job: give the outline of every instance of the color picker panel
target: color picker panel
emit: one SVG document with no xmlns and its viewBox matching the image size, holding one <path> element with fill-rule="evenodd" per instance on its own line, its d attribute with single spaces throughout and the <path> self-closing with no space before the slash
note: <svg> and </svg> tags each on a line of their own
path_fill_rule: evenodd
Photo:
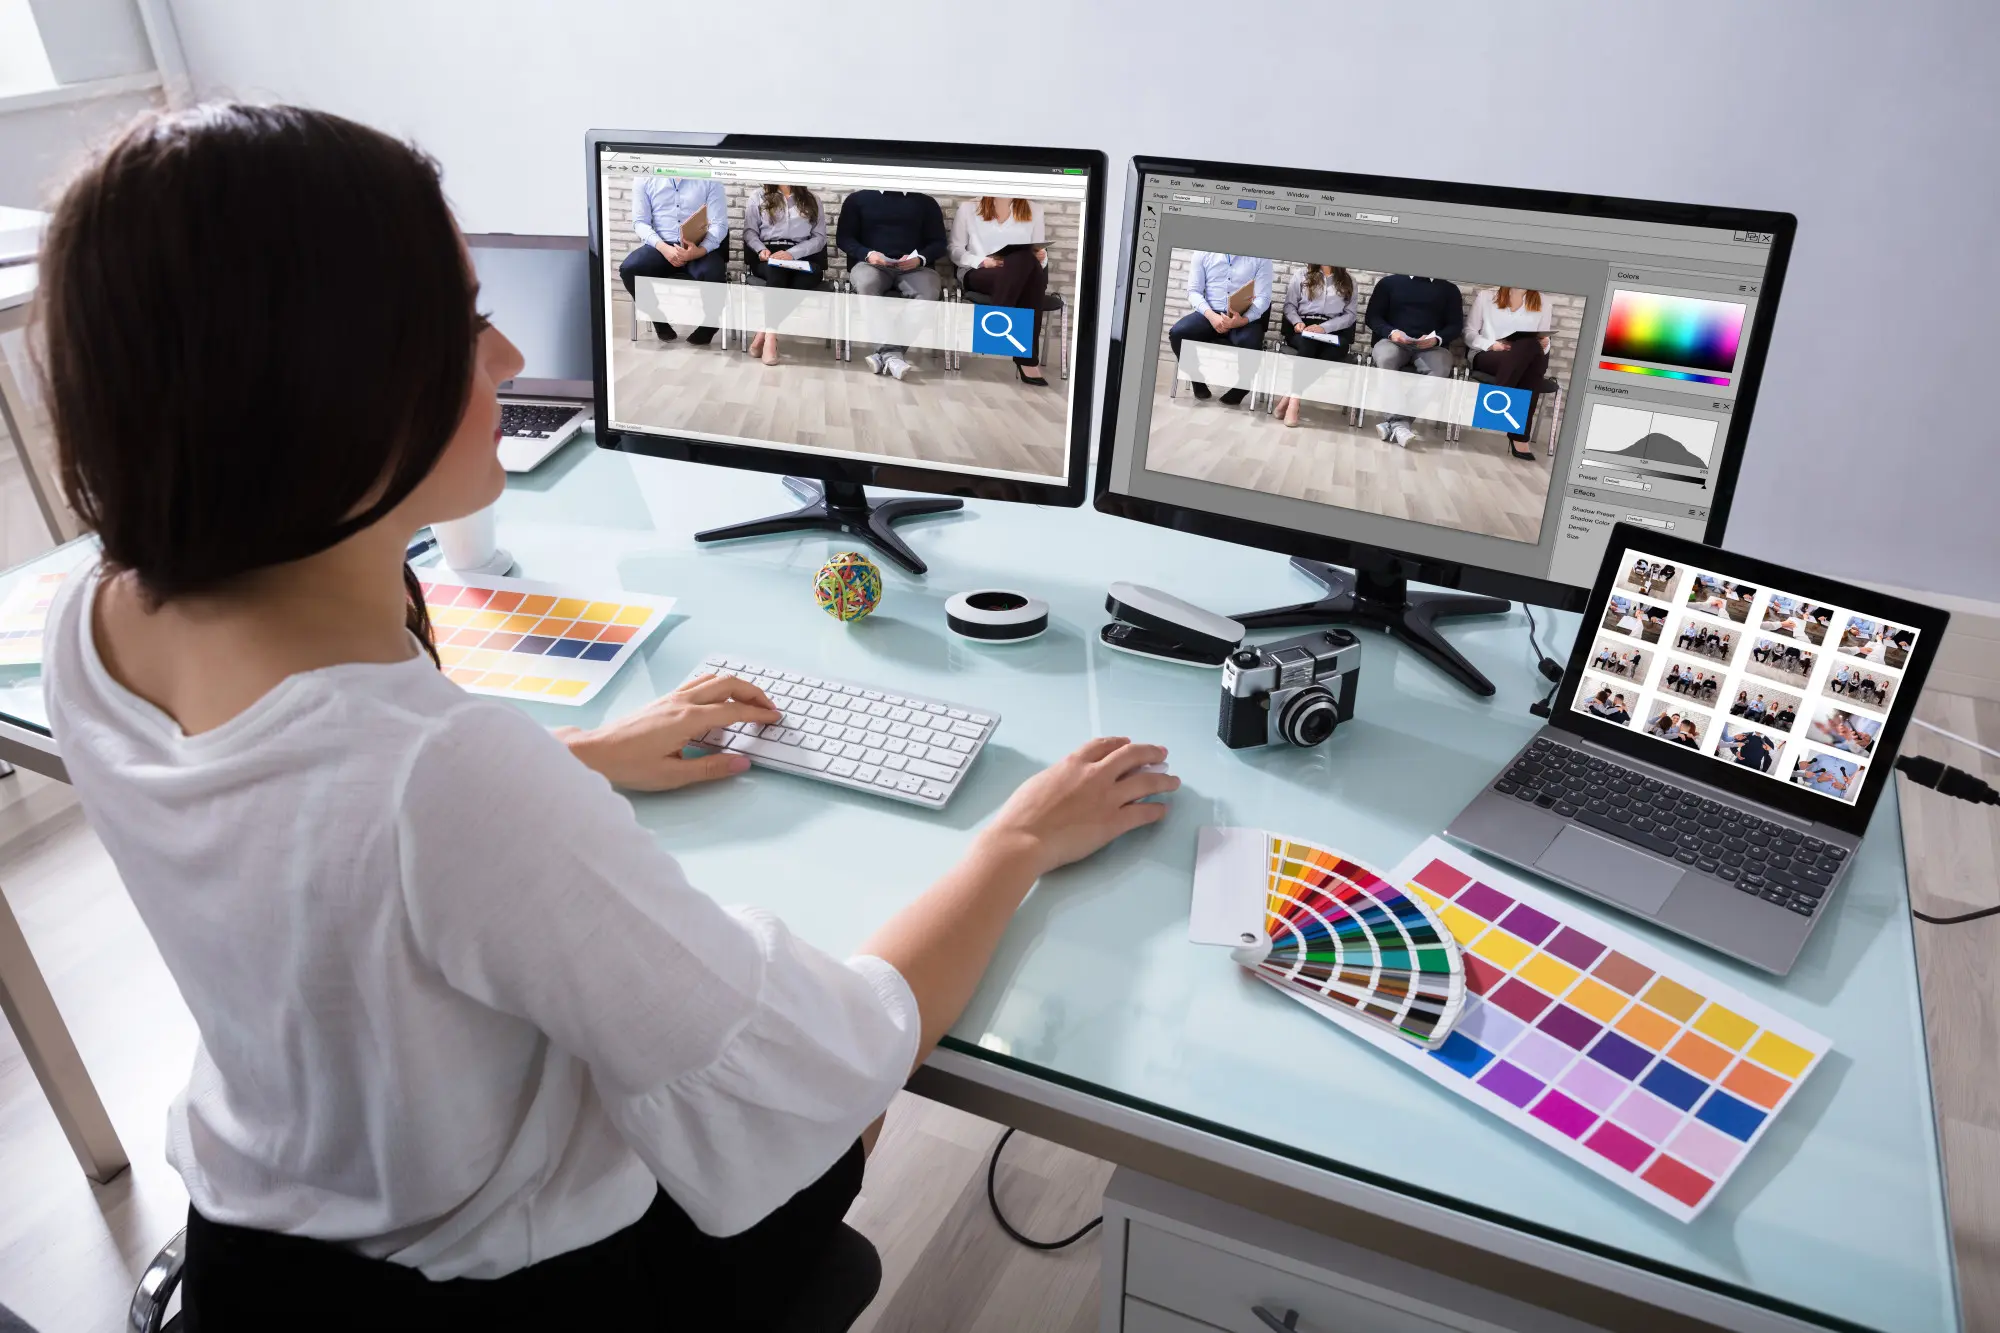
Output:
<svg viewBox="0 0 2000 1333">
<path fill-rule="evenodd" d="M 1761 1007 L 1559 901 L 1485 869 L 1435 838 L 1400 868 L 1410 890 L 1440 917 L 1465 952 L 1468 997 L 1464 1012 L 1441 1048 L 1417 1058 L 1434 1066 L 1425 1072 L 1630 1191 L 1686 1221 L 1701 1212 L 1829 1046 L 1823 1039 L 1789 1025 L 1780 1033 Z"/>
<path fill-rule="evenodd" d="M 502 579 L 460 583 L 440 579 L 421 583 L 429 608 L 441 665 L 451 680 L 478 693 L 562 703 L 582 703 L 599 688 L 670 603 L 653 604 L 565 595 L 555 591 L 537 591 L 540 586 Z"/>
<path fill-rule="evenodd" d="M 1736 364 L 1746 306 L 1740 303 L 1632 291 L 1621 289 L 1614 291 L 1600 354 L 1609 359 L 1643 361 L 1701 371 L 1730 372 Z"/>
</svg>

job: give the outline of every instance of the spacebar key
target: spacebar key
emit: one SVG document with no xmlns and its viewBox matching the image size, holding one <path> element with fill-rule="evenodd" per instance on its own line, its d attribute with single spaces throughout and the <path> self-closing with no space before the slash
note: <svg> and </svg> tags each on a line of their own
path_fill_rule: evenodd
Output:
<svg viewBox="0 0 2000 1333">
<path fill-rule="evenodd" d="M 830 759 L 823 754 L 754 737 L 740 738 L 730 747 L 732 751 L 753 757 L 768 759 L 789 766 L 820 771 L 828 767 Z"/>
<path fill-rule="evenodd" d="M 1585 810 L 1572 818 L 1572 822 L 1609 834 L 1665 857 L 1672 858 L 1678 849 L 1675 840 L 1636 830 L 1630 823 L 1620 823 L 1605 815 Z"/>
</svg>

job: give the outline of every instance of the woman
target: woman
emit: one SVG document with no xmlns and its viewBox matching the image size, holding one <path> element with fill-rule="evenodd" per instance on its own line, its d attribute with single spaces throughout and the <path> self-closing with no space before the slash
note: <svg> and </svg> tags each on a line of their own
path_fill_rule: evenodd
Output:
<svg viewBox="0 0 2000 1333">
<path fill-rule="evenodd" d="M 1352 343 L 1357 314 L 1354 281 L 1346 269 L 1332 265 L 1309 264 L 1288 283 L 1283 312 L 1283 336 L 1285 344 L 1300 356 L 1329 361 L 1345 360 Z M 1295 395 L 1280 399 L 1273 409 L 1288 427 L 1297 427 L 1301 400 Z"/>
<path fill-rule="evenodd" d="M 989 298 L 978 304 L 1007 306 L 1034 311 L 1037 321 L 1048 289 L 1046 230 L 1040 204 L 1028 199 L 985 196 L 960 202 L 955 213 L 948 244 L 949 255 L 957 268 L 961 288 L 977 297 Z M 1037 345 L 1032 327 L 1016 335 L 1029 346 L 1028 354 L 1013 357 L 1019 380 L 1032 386 L 1049 387 L 1034 353 Z"/>
<path fill-rule="evenodd" d="M 747 682 L 711 676 L 599 729 L 544 731 L 517 708 L 464 694 L 436 669 L 421 592 L 402 555 L 416 528 L 482 510 L 502 491 L 496 386 L 522 369 L 521 354 L 477 313 L 477 287 L 431 160 L 385 135 L 320 111 L 225 105 L 149 115 L 82 171 L 57 205 L 45 235 L 39 296 L 47 395 L 68 502 L 101 539 L 101 564 L 71 576 L 47 626 L 46 692 L 72 781 L 194 1016 L 201 1038 L 189 1087 L 170 1112 L 169 1152 L 191 1195 L 183 1293 L 190 1326 L 214 1333 L 290 1326 L 301 1292 L 341 1327 L 638 1327 L 669 1309 L 686 1328 L 761 1328 L 783 1313 L 858 1189 L 869 1126 L 967 1002 L 1012 912 L 1038 876 L 1164 814 L 1143 796 L 1171 791 L 1156 747 L 1097 740 L 1024 784 L 972 841 L 963 859 L 842 962 L 805 945 L 765 912 L 724 910 L 692 886 L 611 786 L 663 790 L 741 772 L 740 757 L 681 758 L 683 746 L 713 726 L 781 717 Z"/>
<path fill-rule="evenodd" d="M 1469 365 L 1491 383 L 1538 393 L 1547 376 L 1552 317 L 1539 290 L 1503 287 L 1478 291 L 1463 330 Z M 1527 461 L 1535 460 L 1525 432 L 1508 433 L 1511 457 Z"/>
<path fill-rule="evenodd" d="M 811 190 L 803 186 L 766 183 L 758 197 L 745 202 L 742 244 L 745 264 L 750 273 L 771 287 L 813 291 L 821 287 L 826 265 L 827 229 L 823 209 Z M 776 365 L 778 360 L 775 331 L 760 331 L 749 344 L 750 355 L 761 355 L 764 365 Z M 797 263 L 807 264 L 807 269 L 788 266 Z"/>
<path fill-rule="evenodd" d="M 1739 690 L 1738 697 L 1731 709 L 1732 715 L 1742 716 L 1747 713 L 1749 706 L 1747 691 Z"/>
</svg>

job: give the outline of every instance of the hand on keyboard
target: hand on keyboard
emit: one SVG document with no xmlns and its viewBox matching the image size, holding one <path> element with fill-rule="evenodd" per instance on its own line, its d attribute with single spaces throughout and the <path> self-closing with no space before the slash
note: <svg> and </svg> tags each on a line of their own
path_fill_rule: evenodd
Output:
<svg viewBox="0 0 2000 1333">
<path fill-rule="evenodd" d="M 1016 790 L 980 838 L 985 842 L 1026 857 L 1037 876 L 1088 856 L 1124 834 L 1165 817 L 1168 807 L 1144 798 L 1177 790 L 1181 780 L 1163 771 L 1166 749 L 1118 738 L 1098 738 L 1027 780 Z"/>
<path fill-rule="evenodd" d="M 766 724 L 778 721 L 780 715 L 764 692 L 749 682 L 729 676 L 706 675 L 690 681 L 640 711 L 589 732 L 567 727 L 556 732 L 577 758 L 618 786 L 645 791 L 665 791 L 741 773 L 751 765 L 746 757 L 724 752 L 687 760 L 681 750 L 712 729 L 738 723 Z"/>
</svg>

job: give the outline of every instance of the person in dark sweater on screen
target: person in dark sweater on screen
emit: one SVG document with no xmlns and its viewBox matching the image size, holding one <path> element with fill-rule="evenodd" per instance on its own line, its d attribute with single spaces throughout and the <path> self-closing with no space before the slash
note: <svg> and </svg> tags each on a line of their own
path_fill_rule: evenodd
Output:
<svg viewBox="0 0 2000 1333">
<path fill-rule="evenodd" d="M 847 256 L 850 280 L 858 296 L 883 296 L 898 292 L 912 300 L 941 300 L 941 277 L 932 266 L 946 251 L 948 239 L 940 205 L 928 194 L 867 189 L 849 194 L 841 205 L 836 231 L 836 246 Z M 910 368 L 904 345 L 881 344 L 866 359 L 872 371 L 902 379 Z"/>
<path fill-rule="evenodd" d="M 1460 289 L 1446 280 L 1394 273 L 1378 280 L 1369 298 L 1365 320 L 1374 336 L 1370 354 L 1376 368 L 1394 371 L 1414 365 L 1417 373 L 1448 378 L 1453 368 L 1449 345 L 1461 335 L 1463 324 L 1463 301 Z M 1407 416 L 1388 415 L 1377 427 L 1383 439 L 1405 447 L 1419 438 Z"/>
</svg>

